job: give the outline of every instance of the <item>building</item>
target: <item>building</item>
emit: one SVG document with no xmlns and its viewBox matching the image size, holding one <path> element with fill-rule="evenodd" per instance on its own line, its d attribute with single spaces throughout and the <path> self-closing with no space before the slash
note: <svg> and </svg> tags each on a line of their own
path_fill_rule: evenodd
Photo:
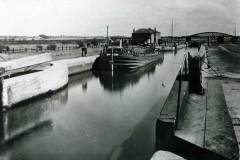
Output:
<svg viewBox="0 0 240 160">
<path fill-rule="evenodd" d="M 132 43 L 133 45 L 150 44 L 158 44 L 158 42 L 160 38 L 160 32 L 157 31 L 155 27 L 155 29 L 147 28 L 141 28 L 135 31 L 135 29 L 133 30 L 132 37 Z"/>
<path fill-rule="evenodd" d="M 231 42 L 233 40 L 234 36 L 226 33 L 216 32 L 201 32 L 203 33 L 199 33 L 187 36 L 187 41 L 194 41 L 204 43 L 208 43 L 208 45 L 212 44 L 213 43 L 222 43 Z"/>
</svg>

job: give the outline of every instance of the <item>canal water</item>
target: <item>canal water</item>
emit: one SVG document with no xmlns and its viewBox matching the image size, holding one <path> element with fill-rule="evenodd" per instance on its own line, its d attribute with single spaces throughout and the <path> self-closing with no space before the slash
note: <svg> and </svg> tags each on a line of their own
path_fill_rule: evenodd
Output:
<svg viewBox="0 0 240 160">
<path fill-rule="evenodd" d="M 73 160 L 77 159 L 86 160 L 129 159 L 134 160 L 149 159 L 155 151 L 155 131 L 156 119 L 176 78 L 177 70 L 181 64 L 186 50 L 182 49 L 177 53 L 165 53 L 162 59 L 158 63 L 133 74 L 97 73 L 88 72 L 70 77 L 68 86 L 61 90 L 51 95 L 47 95 L 19 104 L 5 113 L 1 113 L 0 126 L 0 134 L 1 146 L 0 159 L 9 160 Z"/>
</svg>

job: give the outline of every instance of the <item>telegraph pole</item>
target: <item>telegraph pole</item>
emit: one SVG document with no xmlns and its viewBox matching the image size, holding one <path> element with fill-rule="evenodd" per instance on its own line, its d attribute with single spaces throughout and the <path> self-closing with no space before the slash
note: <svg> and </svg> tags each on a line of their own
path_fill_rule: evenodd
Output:
<svg viewBox="0 0 240 160">
<path fill-rule="evenodd" d="M 172 42 L 173 40 L 173 18 L 172 20 L 171 28 L 171 32 Z"/>
<path fill-rule="evenodd" d="M 108 47 L 109 43 L 108 30 L 109 26 L 107 26 L 107 45 Z"/>
<path fill-rule="evenodd" d="M 237 24 L 235 22 L 234 29 L 234 34 L 236 38 L 237 35 Z"/>
<path fill-rule="evenodd" d="M 187 33 L 186 31 L 185 42 L 187 42 Z"/>
</svg>

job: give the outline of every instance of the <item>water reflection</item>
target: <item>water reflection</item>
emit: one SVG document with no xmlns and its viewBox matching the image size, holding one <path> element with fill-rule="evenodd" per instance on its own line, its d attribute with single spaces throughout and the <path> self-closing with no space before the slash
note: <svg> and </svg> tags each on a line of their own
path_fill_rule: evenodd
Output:
<svg viewBox="0 0 240 160">
<path fill-rule="evenodd" d="M 101 84 L 104 88 L 105 89 L 111 92 L 114 92 L 123 91 L 126 87 L 136 85 L 145 74 L 146 76 L 147 74 L 148 78 L 155 73 L 156 67 L 157 65 L 161 65 L 163 62 L 164 58 L 163 58 L 158 61 L 140 69 L 138 71 L 134 72 L 123 73 L 115 72 L 108 71 L 94 72 L 94 75 L 99 78 L 99 80 Z"/>
<path fill-rule="evenodd" d="M 84 73 L 73 75 L 75 76 L 71 76 L 69 79 L 68 86 L 68 88 L 71 88 L 79 86 L 79 84 L 83 84 L 88 82 L 89 81 L 94 77 L 92 72 L 82 72 Z"/>
<path fill-rule="evenodd" d="M 42 97 L 31 100 L 31 103 L 27 102 L 22 103 L 15 106 L 15 108 L 5 113 L 1 113 L 0 126 L 0 139 L 1 143 L 4 143 L 15 139 L 32 129 L 42 127 L 46 125 L 52 126 L 51 125 L 52 121 L 51 123 L 50 114 L 51 114 L 60 110 L 67 103 L 68 99 L 68 91 L 67 89 L 63 89 L 52 95 L 46 95 Z"/>
<path fill-rule="evenodd" d="M 19 138 L 24 138 L 24 135 L 27 135 L 27 133 L 32 133 L 44 128 L 48 128 L 48 129 L 52 128 L 52 123 L 53 123 L 51 118 L 53 114 L 59 112 L 63 107 L 67 106 L 68 98 L 68 94 L 69 88 L 71 88 L 79 85 L 79 83 L 83 83 L 83 90 L 87 90 L 87 81 L 93 78 L 92 72 L 86 72 L 79 75 L 71 76 L 69 79 L 69 83 L 67 89 L 66 87 L 52 94 L 48 94 L 25 101 L 14 106 L 14 108 L 6 112 L 7 113 L 0 112 L 0 143 L 2 144 L 14 141 Z"/>
<path fill-rule="evenodd" d="M 160 107 L 163 103 L 163 97 L 160 97 L 146 114 L 143 118 L 133 130 L 130 136 L 120 145 L 115 147 L 109 155 L 107 159 L 111 160 L 117 153 L 118 157 L 115 159 L 120 160 L 128 159 L 135 160 L 133 159 L 140 160 L 151 159 L 151 158 L 155 151 L 155 144 L 156 140 L 155 129 L 156 120 L 153 117 L 157 116 L 160 111 Z M 166 131 L 162 128 L 161 132 L 165 132 Z"/>
<path fill-rule="evenodd" d="M 82 89 L 83 91 L 87 91 L 87 82 L 86 82 L 82 84 Z"/>
</svg>

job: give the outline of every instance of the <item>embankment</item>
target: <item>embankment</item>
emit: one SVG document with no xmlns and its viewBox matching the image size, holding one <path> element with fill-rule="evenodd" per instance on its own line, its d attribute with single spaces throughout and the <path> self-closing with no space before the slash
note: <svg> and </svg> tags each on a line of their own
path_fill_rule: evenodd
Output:
<svg viewBox="0 0 240 160">
<path fill-rule="evenodd" d="M 68 84 L 68 76 L 71 75 L 86 71 L 91 70 L 93 62 L 94 62 L 97 56 L 91 56 L 89 57 L 83 57 L 72 59 L 68 59 L 50 62 L 50 65 L 43 67 L 37 69 L 36 72 L 21 75 L 5 79 L 2 82 L 3 89 L 2 90 L 2 103 L 4 107 L 9 108 L 15 104 L 23 101 L 28 100 L 34 97 L 54 91 L 58 90 Z M 21 60 L 24 62 L 24 58 Z"/>
</svg>

